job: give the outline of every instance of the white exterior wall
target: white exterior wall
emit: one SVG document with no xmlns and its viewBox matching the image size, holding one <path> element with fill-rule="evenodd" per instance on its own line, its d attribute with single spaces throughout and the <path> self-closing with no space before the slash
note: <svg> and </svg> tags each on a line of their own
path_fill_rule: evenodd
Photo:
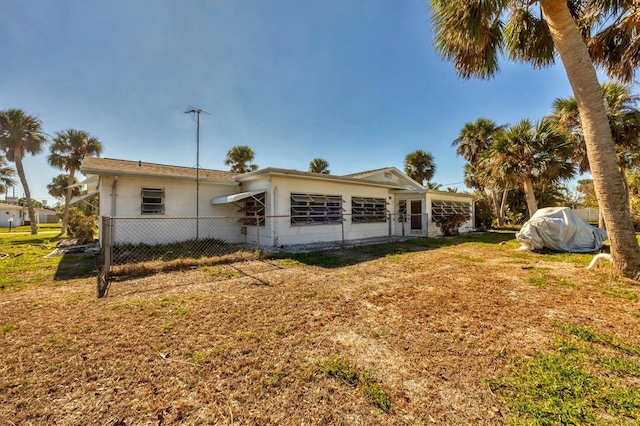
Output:
<svg viewBox="0 0 640 426">
<path fill-rule="evenodd" d="M 243 191 L 261 189 L 268 187 L 265 201 L 267 205 L 267 215 L 276 216 L 267 222 L 265 229 L 269 235 L 267 242 L 272 246 L 303 244 L 339 241 L 348 240 L 389 236 L 389 222 L 363 223 L 351 223 L 351 197 L 368 197 L 385 199 L 389 203 L 387 207 L 391 211 L 393 200 L 389 199 L 390 194 L 389 189 L 371 186 L 318 180 L 302 179 L 300 177 L 272 176 L 269 184 L 262 180 L 243 184 Z M 341 195 L 343 200 L 343 211 L 345 215 L 343 223 L 298 225 L 291 225 L 291 193 L 326 195 Z"/>
<path fill-rule="evenodd" d="M 126 176 L 119 176 L 116 187 L 115 212 L 112 208 L 113 197 L 112 193 L 114 180 L 112 176 L 102 176 L 100 191 L 100 210 L 103 215 L 114 216 L 114 243 L 130 243 L 161 244 L 196 239 L 196 219 L 185 219 L 185 217 L 196 217 L 196 186 L 194 181 Z M 197 230 L 199 239 L 215 238 L 234 243 L 245 243 L 245 236 L 240 233 L 240 225 L 235 218 L 227 219 L 212 219 L 211 216 L 238 216 L 237 207 L 231 204 L 212 205 L 211 200 L 216 197 L 232 194 L 238 192 L 239 184 L 228 185 L 201 182 L 199 190 L 199 217 Z M 141 215 L 141 190 L 143 188 L 164 188 L 164 200 L 165 210 L 163 215 Z"/>
<path fill-rule="evenodd" d="M 13 218 L 13 221 L 11 225 L 12 228 L 24 225 L 24 220 L 23 207 L 5 204 L 0 205 L 0 227 L 9 227 L 9 218 Z"/>
<path fill-rule="evenodd" d="M 267 247 L 357 240 L 395 235 L 413 236 L 442 235 L 439 228 L 432 220 L 431 199 L 463 201 L 470 203 L 473 210 L 473 198 L 459 194 L 434 191 L 426 193 L 394 193 L 389 188 L 363 184 L 309 178 L 297 175 L 286 176 L 266 174 L 240 184 L 232 181 L 228 184 L 201 182 L 199 194 L 199 216 L 196 229 L 195 210 L 196 190 L 194 181 L 166 178 L 156 178 L 120 175 L 116 186 L 115 213 L 112 207 L 113 176 L 102 175 L 100 186 L 100 207 L 101 215 L 115 216 L 114 243 L 132 243 L 159 244 L 195 239 L 197 230 L 199 239 L 214 238 L 233 243 L 246 243 Z M 344 219 L 343 223 L 291 225 L 291 197 L 292 193 L 342 196 Z M 240 203 L 210 204 L 213 198 L 255 190 L 265 190 L 265 226 L 244 225 L 238 221 Z M 366 197 L 384 199 L 387 203 L 387 210 L 393 214 L 392 222 L 352 223 L 352 197 Z M 141 215 L 141 189 L 143 188 L 164 188 L 165 211 L 163 215 Z M 397 215 L 399 200 L 407 200 L 410 215 L 410 201 L 421 201 L 422 226 L 421 230 L 412 230 L 410 221 L 400 222 Z M 461 226 L 460 232 L 470 232 L 473 228 L 473 211 L 472 218 Z"/>
<path fill-rule="evenodd" d="M 465 222 L 460 226 L 459 231 L 461 233 L 470 233 L 474 228 L 475 206 L 473 202 L 473 197 L 454 193 L 442 192 L 428 192 L 426 197 L 427 201 L 427 211 L 429 223 L 428 230 L 429 236 L 443 236 L 442 232 L 437 224 L 433 221 L 431 200 L 459 201 L 457 202 L 469 202 L 471 209 L 471 219 Z"/>
<path fill-rule="evenodd" d="M 599 219 L 599 213 L 598 209 L 588 208 L 580 208 L 578 209 L 573 209 L 573 212 L 578 216 L 584 220 L 588 222 L 597 222 Z"/>
</svg>

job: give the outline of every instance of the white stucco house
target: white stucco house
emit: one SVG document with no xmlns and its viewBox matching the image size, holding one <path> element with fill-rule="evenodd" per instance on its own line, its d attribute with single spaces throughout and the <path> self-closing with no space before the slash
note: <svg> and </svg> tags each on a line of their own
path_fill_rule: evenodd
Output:
<svg viewBox="0 0 640 426">
<path fill-rule="evenodd" d="M 9 227 L 11 222 L 11 226 L 15 227 L 24 225 L 26 208 L 14 204 L 0 203 L 0 227 Z"/>
<path fill-rule="evenodd" d="M 455 212 L 462 214 L 468 219 L 461 227 L 461 232 L 471 231 L 474 223 L 474 205 L 472 195 L 429 190 L 394 167 L 390 167 L 342 176 L 331 175 L 276 168 L 266 168 L 243 174 L 220 171 L 105 158 L 85 157 L 79 170 L 87 177 L 88 196 L 99 193 L 99 215 L 138 221 L 136 226 L 115 226 L 114 243 L 135 243 L 158 244 L 200 238 L 216 238 L 228 242 L 254 244 L 277 247 L 301 244 L 360 240 L 388 236 L 432 236 L 441 234 L 436 222 L 439 217 Z M 198 217 L 196 227 L 184 224 L 193 220 Z"/>
<path fill-rule="evenodd" d="M 56 223 L 60 222 L 60 218 L 58 216 L 56 211 L 51 209 L 43 208 L 34 208 L 36 224 L 51 223 Z M 25 224 L 30 224 L 30 219 L 27 207 L 24 210 L 24 218 Z"/>
</svg>

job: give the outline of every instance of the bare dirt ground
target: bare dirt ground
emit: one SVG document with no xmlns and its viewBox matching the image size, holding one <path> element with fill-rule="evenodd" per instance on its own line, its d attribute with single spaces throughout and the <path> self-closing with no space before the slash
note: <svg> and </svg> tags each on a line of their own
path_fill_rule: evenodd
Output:
<svg viewBox="0 0 640 426">
<path fill-rule="evenodd" d="M 583 262 L 550 261 L 548 256 L 517 252 L 513 244 L 453 245 L 436 249 L 404 248 L 401 253 L 367 257 L 346 250 L 338 255 L 359 259 L 346 266 L 311 266 L 285 259 L 251 261 L 113 282 L 107 298 L 95 299 L 95 279 L 68 281 L 15 292 L 0 293 L 0 424 L 118 425 L 175 424 L 415 425 L 424 424 L 504 424 L 510 413 L 500 398 L 492 393 L 486 381 L 504 375 L 508 356 L 522 356 L 546 349 L 557 333 L 553 320 L 591 327 L 635 345 L 640 344 L 639 302 L 605 295 L 602 290 L 625 283 L 613 277 L 609 267 L 586 271 Z M 335 355 L 349 360 L 378 380 L 394 404 L 388 413 L 375 406 L 362 390 L 318 373 L 318 361 Z"/>
</svg>

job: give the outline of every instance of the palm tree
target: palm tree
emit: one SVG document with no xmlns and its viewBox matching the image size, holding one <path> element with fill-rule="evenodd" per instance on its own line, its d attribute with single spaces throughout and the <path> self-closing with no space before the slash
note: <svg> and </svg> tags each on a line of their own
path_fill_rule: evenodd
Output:
<svg viewBox="0 0 640 426">
<path fill-rule="evenodd" d="M 41 121 L 36 117 L 30 116 L 23 111 L 18 109 L 9 109 L 0 112 L 0 150 L 4 152 L 7 160 L 15 163 L 17 172 L 25 194 L 30 219 L 31 217 L 31 234 L 36 236 L 37 232 L 35 217 L 35 213 L 22 161 L 26 153 L 34 155 L 40 153 L 48 137 L 43 133 Z"/>
<path fill-rule="evenodd" d="M 225 160 L 225 165 L 231 166 L 230 171 L 236 173 L 245 173 L 258 170 L 259 166 L 255 164 L 250 164 L 254 159 L 255 155 L 253 150 L 249 146 L 243 145 L 232 147 L 227 153 L 227 157 Z"/>
<path fill-rule="evenodd" d="M 435 174 L 436 168 L 433 155 L 427 151 L 421 150 L 417 150 L 405 156 L 404 168 L 405 172 L 408 176 L 423 185 L 425 180 L 426 180 L 428 184 Z"/>
<path fill-rule="evenodd" d="M 487 118 L 482 117 L 473 122 L 469 122 L 464 125 L 459 134 L 458 138 L 452 142 L 452 146 L 456 147 L 456 151 L 457 155 L 461 156 L 472 165 L 477 165 L 481 154 L 490 148 L 492 144 L 493 138 L 498 131 L 502 130 L 505 126 L 498 126 L 494 121 Z"/>
<path fill-rule="evenodd" d="M 102 145 L 100 141 L 85 131 L 72 129 L 56 132 L 50 150 L 48 161 L 52 166 L 68 172 L 68 182 L 65 197 L 65 201 L 62 224 L 61 235 L 66 234 L 68 223 L 70 202 L 72 197 L 73 190 L 72 186 L 75 180 L 75 173 L 79 168 L 83 158 L 88 155 L 91 156 L 99 156 L 102 152 Z"/>
<path fill-rule="evenodd" d="M 49 194 L 53 197 L 58 198 L 66 198 L 67 190 L 69 186 L 69 174 L 59 174 L 53 178 L 51 183 L 47 185 L 47 190 Z M 75 186 L 72 188 L 72 198 L 81 195 L 81 190 L 79 186 Z M 71 185 L 77 184 L 77 180 L 75 176 Z"/>
<path fill-rule="evenodd" d="M 328 161 L 324 159 L 320 158 L 316 158 L 310 162 L 309 167 L 309 172 L 324 174 L 330 174 L 330 170 L 328 169 L 329 165 Z"/>
<path fill-rule="evenodd" d="M 601 85 L 606 104 L 606 108 L 613 139 L 617 153 L 618 167 L 624 185 L 627 202 L 630 203 L 629 194 L 629 187 L 626 170 L 638 163 L 640 159 L 640 150 L 638 133 L 637 129 L 640 128 L 640 113 L 636 108 L 639 97 L 631 95 L 631 87 L 615 82 L 608 82 Z M 589 172 L 590 168 L 577 103 L 574 97 L 559 98 L 554 101 L 552 117 L 557 120 L 566 131 L 570 133 L 575 140 L 576 146 L 574 161 L 579 165 L 580 173 Z M 599 208 L 599 227 L 605 227 L 603 210 Z"/>
<path fill-rule="evenodd" d="M 473 122 L 469 122 L 464 125 L 459 134 L 458 138 L 452 142 L 452 146 L 457 147 L 456 153 L 464 158 L 469 163 L 465 167 L 465 184 L 472 184 L 467 186 L 475 188 L 481 191 L 488 189 L 490 190 L 494 212 L 498 220 L 498 226 L 504 225 L 504 211 L 506 204 L 506 193 L 510 189 L 499 177 L 491 175 L 490 169 L 485 170 L 481 170 L 481 161 L 484 157 L 484 155 L 490 148 L 496 134 L 504 129 L 504 125 L 498 126 L 494 121 L 487 118 L 480 118 Z M 502 191 L 502 203 L 500 197 Z"/>
<path fill-rule="evenodd" d="M 546 118 L 541 120 L 534 125 L 528 120 L 524 120 L 497 134 L 492 146 L 490 155 L 491 161 L 490 166 L 497 175 L 504 176 L 505 180 L 522 183 L 530 218 L 537 211 L 538 207 L 534 190 L 534 182 L 540 185 L 557 183 L 561 180 L 571 178 L 574 174 L 574 167 L 570 160 L 573 150 L 572 144 L 567 143 L 566 136 L 555 121 Z"/>
<path fill-rule="evenodd" d="M 15 174 L 15 170 L 7 165 L 8 163 L 4 156 L 0 156 L 0 193 L 5 192 L 6 194 L 7 188 L 15 186 L 16 182 L 13 178 Z"/>
<path fill-rule="evenodd" d="M 604 65 L 604 70 L 629 80 L 638 64 L 638 56 L 631 57 L 626 65 L 621 52 L 636 52 L 640 34 L 633 25 L 637 12 L 635 0 L 540 0 L 536 1 L 508 0 L 461 1 L 431 0 L 436 48 L 445 58 L 452 60 L 458 73 L 465 78 L 474 76 L 489 78 L 499 70 L 498 59 L 504 49 L 509 59 L 526 61 L 539 68 L 552 64 L 557 56 L 561 59 L 576 98 L 584 133 L 585 144 L 598 199 L 604 210 L 610 241 L 614 267 L 623 275 L 640 281 L 640 249 L 633 230 L 630 212 L 621 176 L 617 171 L 617 157 L 594 64 Z M 592 58 L 582 35 L 590 41 Z M 501 19 L 507 17 L 506 25 Z"/>
<path fill-rule="evenodd" d="M 638 96 L 632 95 L 630 87 L 616 82 L 606 82 L 601 85 L 603 95 L 606 102 L 607 113 L 614 143 L 616 148 L 619 169 L 628 194 L 628 185 L 626 181 L 626 170 L 633 166 L 637 163 L 640 150 L 638 130 L 640 126 L 640 113 L 637 108 Z M 556 99 L 553 104 L 552 117 L 558 121 L 565 131 L 569 132 L 576 140 L 576 148 L 574 158 L 579 167 L 580 173 L 589 172 L 590 170 L 577 103 L 574 97 Z"/>
</svg>

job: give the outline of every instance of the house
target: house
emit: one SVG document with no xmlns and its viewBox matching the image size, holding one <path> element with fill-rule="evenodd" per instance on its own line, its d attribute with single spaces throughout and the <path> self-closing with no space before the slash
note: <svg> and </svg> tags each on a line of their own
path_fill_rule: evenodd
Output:
<svg viewBox="0 0 640 426">
<path fill-rule="evenodd" d="M 342 176 L 331 175 L 276 168 L 267 168 L 243 174 L 220 171 L 105 158 L 85 157 L 79 170 L 88 178 L 88 196 L 99 193 L 99 213 L 101 217 L 110 216 L 123 224 L 126 218 L 128 225 L 116 225 L 112 237 L 115 243 L 167 243 L 192 239 L 216 238 L 232 243 L 256 244 L 262 247 L 363 240 L 391 236 L 402 237 L 436 235 L 441 233 L 435 221 L 447 214 L 460 213 L 469 219 L 461 227 L 462 232 L 472 230 L 474 208 L 472 195 L 428 190 L 396 168 L 391 167 Z"/>
<path fill-rule="evenodd" d="M 26 209 L 25 207 L 13 204 L 0 203 L 0 227 L 10 227 L 10 222 L 12 227 L 21 226 L 25 224 L 25 215 Z"/>
<path fill-rule="evenodd" d="M 51 209 L 45 208 L 34 208 L 36 224 L 51 223 L 59 223 L 60 219 L 56 211 Z M 25 208 L 24 213 L 24 221 L 25 225 L 30 225 L 30 219 L 28 209 Z"/>
</svg>

